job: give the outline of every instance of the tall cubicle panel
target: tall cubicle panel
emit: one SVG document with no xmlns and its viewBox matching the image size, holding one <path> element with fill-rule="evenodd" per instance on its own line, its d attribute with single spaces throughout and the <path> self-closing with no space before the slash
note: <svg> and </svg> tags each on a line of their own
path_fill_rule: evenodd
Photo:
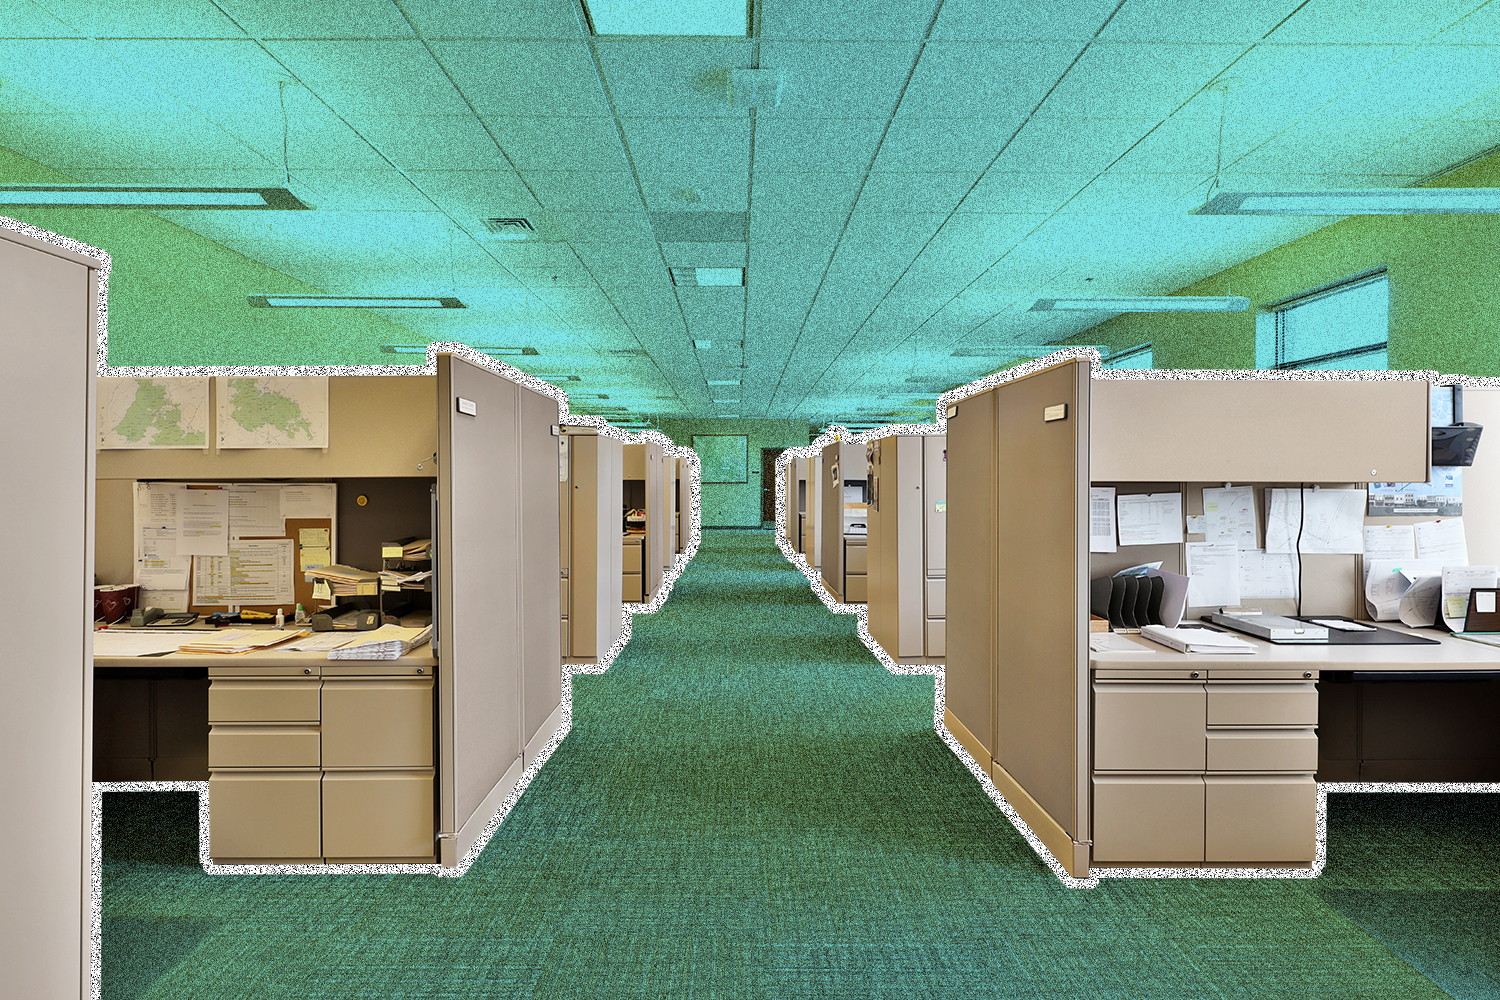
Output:
<svg viewBox="0 0 1500 1000">
<path fill-rule="evenodd" d="M 559 590 L 534 582 L 559 579 L 558 504 L 552 488 L 558 452 L 555 401 L 452 355 L 438 354 L 438 589 L 439 727 L 439 851 L 442 864 L 452 865 L 462 858 L 523 772 L 523 752 L 531 739 L 552 736 L 536 730 L 560 701 L 561 677 L 558 623 L 561 614 Z"/>
<path fill-rule="evenodd" d="M 923 437 L 923 481 L 924 491 L 923 518 L 925 582 L 925 636 L 926 656 L 944 658 L 946 637 L 946 559 L 947 441 L 945 436 L 934 435 Z"/>
<path fill-rule="evenodd" d="M 872 490 L 869 498 L 867 547 L 869 627 L 872 637 L 895 659 L 926 657 L 926 582 L 924 517 L 929 500 L 924 485 L 924 437 L 893 435 L 871 442 L 868 450 Z"/>
<path fill-rule="evenodd" d="M 654 442 L 623 445 L 623 507 L 644 512 L 640 520 L 631 522 L 631 529 L 623 538 L 623 600 L 634 603 L 649 602 L 660 586 L 665 555 L 669 542 L 667 535 L 669 523 L 662 500 L 662 480 L 664 473 L 664 456 L 661 445 Z"/>
<path fill-rule="evenodd" d="M 560 483 L 561 498 L 564 617 L 562 654 L 565 660 L 585 662 L 597 661 L 617 640 L 621 625 L 622 550 L 618 512 L 622 507 L 623 445 L 619 440 L 597 434 L 593 427 L 566 427 L 564 457 L 566 476 Z"/>
<path fill-rule="evenodd" d="M 862 603 L 866 600 L 865 548 L 866 533 L 849 533 L 844 488 L 846 484 L 864 484 L 867 477 L 866 446 L 845 441 L 836 441 L 824 447 L 821 458 L 818 539 L 820 558 L 818 566 L 823 583 L 839 602 Z M 857 519 L 863 524 L 862 513 Z"/>
<path fill-rule="evenodd" d="M 8 641 L 5 704 L 0 710 L 0 731 L 10 762 L 4 782 L 7 807 L 0 816 L 0 842 L 12 859 L 5 880 L 5 906 L 0 918 L 0 962 L 8 994 L 35 998 L 88 997 L 90 988 L 90 871 L 92 670 L 92 613 L 96 312 L 99 261 L 8 230 L 0 229 L 0 327 L 11 377 L 0 399 L 7 465 L 17 473 L 0 495 L 0 506 L 12 531 L 11 555 L 26 571 L 27 624 Z"/>
</svg>

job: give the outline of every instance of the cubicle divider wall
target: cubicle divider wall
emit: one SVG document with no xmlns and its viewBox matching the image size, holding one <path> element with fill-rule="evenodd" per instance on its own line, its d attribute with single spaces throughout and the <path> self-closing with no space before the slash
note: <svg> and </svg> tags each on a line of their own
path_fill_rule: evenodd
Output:
<svg viewBox="0 0 1500 1000">
<path fill-rule="evenodd" d="M 839 603 L 864 603 L 866 599 L 866 531 L 850 531 L 850 524 L 855 520 L 861 525 L 865 523 L 864 511 L 856 508 L 854 517 L 845 502 L 845 484 L 866 482 L 868 470 L 864 444 L 838 440 L 822 449 L 818 537 L 821 556 L 818 566 L 824 584 Z"/>
<path fill-rule="evenodd" d="M 894 659 L 942 658 L 945 609 L 943 507 L 946 497 L 942 455 L 947 443 L 943 436 L 891 435 L 869 443 L 871 495 L 868 510 L 868 619 L 871 635 Z"/>
<path fill-rule="evenodd" d="M 1085 877 L 1092 865 L 1125 867 L 1206 866 L 1308 867 L 1314 860 L 1319 672 L 1351 658 L 1334 647 L 1267 648 L 1260 657 L 1196 658 L 1147 643 L 1136 653 L 1088 652 L 1088 580 L 1133 565 L 1161 559 L 1164 569 L 1185 571 L 1185 543 L 1120 547 L 1115 553 L 1088 554 L 1089 486 L 1113 485 L 1133 493 L 1183 493 L 1189 514 L 1201 509 L 1201 486 L 1254 485 L 1264 527 L 1263 486 L 1362 484 L 1371 480 L 1426 482 L 1430 472 L 1427 382 L 1408 379 L 1093 380 L 1087 362 L 1073 361 L 1037 371 L 961 400 L 950 411 L 947 428 L 953 498 L 950 548 L 946 724 L 1070 875 Z M 1303 559 L 1303 612 L 1359 616 L 1360 567 L 1357 555 L 1305 555 Z M 1380 669 L 1397 669 L 1411 646 L 1354 656 Z M 1434 655 L 1455 664 L 1483 658 L 1484 647 L 1461 642 Z M 1254 602 L 1271 612 L 1295 610 L 1284 598 Z M 1190 617 L 1213 609 L 1188 607 Z"/>
<path fill-rule="evenodd" d="M 665 456 L 661 445 L 653 440 L 638 444 L 625 444 L 623 452 L 623 503 L 626 508 L 645 512 L 640 520 L 630 523 L 633 530 L 623 536 L 623 600 L 632 603 L 648 603 L 660 587 L 664 568 L 668 564 L 670 516 L 664 501 Z"/>
</svg>

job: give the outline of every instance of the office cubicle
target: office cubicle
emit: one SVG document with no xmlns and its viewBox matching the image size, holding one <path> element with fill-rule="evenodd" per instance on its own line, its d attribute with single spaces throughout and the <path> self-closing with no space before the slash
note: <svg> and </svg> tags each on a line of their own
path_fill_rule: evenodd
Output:
<svg viewBox="0 0 1500 1000">
<path fill-rule="evenodd" d="M 839 440 L 822 448 L 819 507 L 818 545 L 821 551 L 818 566 L 823 583 L 838 602 L 845 603 L 864 603 L 866 599 L 866 543 L 864 489 L 867 477 L 865 445 Z M 860 499 L 846 501 L 846 491 L 856 491 Z"/>
<path fill-rule="evenodd" d="M 621 628 L 622 578 L 622 547 L 618 542 L 621 530 L 617 513 L 622 507 L 623 471 L 623 444 L 619 440 L 598 434 L 592 426 L 564 426 L 564 443 L 559 485 L 562 546 L 562 655 L 565 662 L 595 662 L 617 641 Z"/>
<path fill-rule="evenodd" d="M 945 600 L 946 437 L 939 435 L 892 435 L 871 442 L 868 448 L 871 490 L 868 509 L 868 620 L 871 634 L 886 652 L 897 659 L 938 658 L 944 656 Z"/>
<path fill-rule="evenodd" d="M 670 517 L 664 501 L 665 456 L 661 445 L 652 440 L 638 444 L 626 444 L 623 448 L 623 508 L 640 512 L 627 518 L 623 539 L 623 601 L 630 603 L 645 603 L 651 600 L 661 585 L 664 566 L 668 565 Z"/>
<path fill-rule="evenodd" d="M 1201 496 L 1201 485 L 1297 486 L 1353 484 L 1378 479 L 1425 481 L 1429 470 L 1426 382 L 1406 380 L 1092 380 L 1086 362 L 1068 362 L 1038 371 L 961 400 L 951 408 L 948 423 L 949 487 L 958 502 L 949 513 L 946 723 L 1070 874 L 1087 874 L 1092 864 L 1192 862 L 1192 858 L 1146 858 L 1096 845 L 1143 842 L 1115 836 L 1123 815 L 1155 812 L 1151 795 L 1197 794 L 1200 853 L 1205 823 L 1214 828 L 1213 802 L 1262 795 L 1298 809 L 1296 856 L 1253 856 L 1254 847 L 1239 849 L 1235 863 L 1310 864 L 1314 771 L 1216 774 L 1213 767 L 1183 774 L 1120 769 L 1095 759 L 1101 683 L 1108 706 L 1119 706 L 1124 689 L 1107 685 L 1184 684 L 1188 704 L 1215 690 L 1216 678 L 1132 675 L 1120 653 L 1095 677 L 1088 646 L 1088 581 L 1124 566 L 1161 559 L 1164 569 L 1184 570 L 1183 543 L 1089 555 L 1089 486 Z M 1357 556 L 1304 556 L 1304 612 L 1326 614 L 1354 612 L 1359 583 Z M 1111 707 L 1109 719 L 1152 730 L 1147 714 L 1118 716 Z M 1260 720 L 1254 726 L 1308 728 L 1306 720 Z M 1235 679 L 1240 684 L 1290 682 L 1267 674 Z M 1316 671 L 1300 671 L 1296 682 L 1312 694 Z M 1166 689 L 1145 687 L 1138 693 L 1149 706 Z M 1212 849 L 1196 863 L 1215 863 Z M 1212 609 L 1188 607 L 1190 617 Z M 1205 739 L 1200 712 L 1197 741 Z"/>
</svg>

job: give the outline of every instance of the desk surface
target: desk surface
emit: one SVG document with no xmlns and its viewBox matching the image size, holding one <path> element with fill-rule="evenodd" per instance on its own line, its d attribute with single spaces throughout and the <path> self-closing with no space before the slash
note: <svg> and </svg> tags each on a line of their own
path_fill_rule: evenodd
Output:
<svg viewBox="0 0 1500 1000">
<path fill-rule="evenodd" d="M 95 656 L 94 667 L 111 668 L 173 667 L 232 668 L 282 668 L 284 672 L 300 674 L 307 668 L 323 675 L 380 672 L 411 672 L 413 668 L 422 667 L 430 673 L 437 663 L 429 644 L 425 644 L 396 660 L 330 660 L 325 652 L 289 652 L 272 649 L 238 654 L 195 654 L 171 653 L 159 656 L 134 657 L 116 656 Z"/>
<path fill-rule="evenodd" d="M 1254 654 L 1181 653 L 1136 635 L 1121 636 L 1143 647 L 1143 652 L 1090 652 L 1090 666 L 1095 669 L 1138 668 L 1152 670 L 1176 670 L 1212 667 L 1242 670 L 1304 670 L 1417 671 L 1500 670 L 1500 648 L 1457 638 L 1428 629 L 1414 630 L 1388 622 L 1380 622 L 1378 626 L 1438 639 L 1438 644 L 1365 645 L 1275 644 L 1251 636 L 1235 635 L 1255 647 Z"/>
</svg>

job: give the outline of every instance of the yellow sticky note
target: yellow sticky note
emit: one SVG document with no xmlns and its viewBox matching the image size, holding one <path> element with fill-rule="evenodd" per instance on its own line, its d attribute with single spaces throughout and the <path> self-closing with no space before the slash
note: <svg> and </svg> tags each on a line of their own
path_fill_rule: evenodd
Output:
<svg viewBox="0 0 1500 1000">
<path fill-rule="evenodd" d="M 326 547 L 305 547 L 300 548 L 300 557 L 299 568 L 304 572 L 310 567 L 317 567 L 326 566 L 331 564 L 330 550 Z"/>
<path fill-rule="evenodd" d="M 298 533 L 298 542 L 300 547 L 309 548 L 327 549 L 331 546 L 330 529 L 326 528 L 301 528 Z"/>
</svg>

